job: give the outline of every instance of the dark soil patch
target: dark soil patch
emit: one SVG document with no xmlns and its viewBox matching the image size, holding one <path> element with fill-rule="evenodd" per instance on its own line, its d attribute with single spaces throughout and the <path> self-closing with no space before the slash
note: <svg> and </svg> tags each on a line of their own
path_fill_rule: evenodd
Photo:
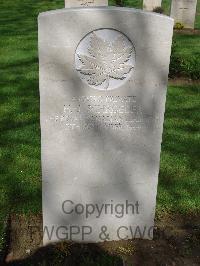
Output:
<svg viewBox="0 0 200 266">
<path fill-rule="evenodd" d="M 10 230 L 9 247 L 9 251 L 7 255 L 6 260 L 8 262 L 17 259 L 19 259 L 27 257 L 30 253 L 35 251 L 39 248 L 42 247 L 42 215 L 33 215 L 29 216 L 21 215 L 11 215 L 10 222 Z"/>
<path fill-rule="evenodd" d="M 178 77 L 180 78 L 169 79 L 168 81 L 169 85 L 181 86 L 194 85 L 200 85 L 200 80 L 194 80 L 183 77 Z"/>
<path fill-rule="evenodd" d="M 184 29 L 180 30 L 174 30 L 175 33 L 183 34 L 194 35 L 200 35 L 200 30 L 198 29 Z"/>
<path fill-rule="evenodd" d="M 96 244 L 79 244 L 68 242 L 42 247 L 42 215 L 31 216 L 11 215 L 11 221 L 10 236 L 9 251 L 7 255 L 5 265 L 67 265 L 71 266 L 86 265 L 98 265 L 105 266 L 112 265 L 121 266 L 123 264 L 120 258 L 123 258 L 125 265 L 151 266 L 156 265 L 162 266 L 167 265 L 181 265 L 195 266 L 200 265 L 199 249 L 200 251 L 200 233 L 199 216 L 166 215 L 157 217 L 156 226 L 154 232 L 154 240 L 140 240 L 118 241 L 113 241 Z"/>
</svg>

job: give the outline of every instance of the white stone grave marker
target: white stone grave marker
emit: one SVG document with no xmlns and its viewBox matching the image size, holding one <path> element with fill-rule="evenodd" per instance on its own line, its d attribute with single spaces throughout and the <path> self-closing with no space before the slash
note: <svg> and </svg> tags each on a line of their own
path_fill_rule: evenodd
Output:
<svg viewBox="0 0 200 266">
<path fill-rule="evenodd" d="M 127 8 L 107 7 L 91 8 L 65 9 L 41 13 L 39 17 L 39 46 L 41 129 L 42 161 L 44 243 L 62 240 L 71 240 L 85 242 L 98 242 L 106 240 L 114 240 L 138 238 L 152 239 L 153 230 L 161 145 L 171 45 L 173 30 L 173 19 L 159 14 Z"/>
<path fill-rule="evenodd" d="M 108 0 L 65 0 L 65 8 L 80 7 L 97 6 L 108 6 Z"/>
<path fill-rule="evenodd" d="M 194 27 L 195 18 L 196 12 L 197 0 L 172 0 L 171 9 L 171 17 L 174 18 L 175 23 L 179 22 L 182 23 L 185 28 L 189 28 L 193 29 Z"/>
<path fill-rule="evenodd" d="M 143 9 L 146 11 L 152 11 L 155 9 L 153 8 L 160 7 L 161 7 L 162 0 L 143 0 Z"/>
</svg>

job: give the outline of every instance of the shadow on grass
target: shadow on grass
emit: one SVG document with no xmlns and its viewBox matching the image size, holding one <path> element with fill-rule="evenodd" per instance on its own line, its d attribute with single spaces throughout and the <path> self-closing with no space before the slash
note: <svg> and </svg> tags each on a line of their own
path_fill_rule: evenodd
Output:
<svg viewBox="0 0 200 266">
<path fill-rule="evenodd" d="M 198 192 L 199 182 L 198 176 L 199 170 L 199 152 L 200 148 L 198 139 L 199 95 L 199 85 L 189 86 L 173 86 L 169 87 L 167 99 L 165 118 L 163 137 L 159 181 L 158 192 L 158 202 L 162 207 L 166 206 L 171 210 L 177 212 L 194 212 L 199 210 L 199 196 Z"/>
<path fill-rule="evenodd" d="M 6 266 L 35 265 L 44 265 L 81 266 L 123 266 L 123 260 L 119 257 L 114 255 L 110 255 L 102 249 L 97 245 L 93 244 L 73 244 L 71 247 L 60 244 L 59 246 L 51 245 L 44 247 L 39 248 L 35 253 L 25 259 L 13 261 L 9 263 L 5 263 Z"/>
</svg>

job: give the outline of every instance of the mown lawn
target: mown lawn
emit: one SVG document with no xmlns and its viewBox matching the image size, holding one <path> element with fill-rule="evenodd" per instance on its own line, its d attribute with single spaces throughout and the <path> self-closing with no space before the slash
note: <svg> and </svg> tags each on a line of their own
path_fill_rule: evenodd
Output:
<svg viewBox="0 0 200 266">
<path fill-rule="evenodd" d="M 192 79 L 200 79 L 200 35 L 186 35 L 178 33 L 174 33 L 174 34 L 171 57 L 170 67 L 170 71 L 169 76 L 172 77 L 183 76 Z"/>
<path fill-rule="evenodd" d="M 163 137 L 161 159 L 159 181 L 157 203 L 157 210 L 158 212 L 167 210 L 177 212 L 188 213 L 194 213 L 195 211 L 199 211 L 200 203 L 200 196 L 198 192 L 200 184 L 199 174 L 200 170 L 199 163 L 199 154 L 200 142 L 199 126 L 198 122 L 200 117 L 199 113 L 200 99 L 200 85 L 194 86 L 169 86 L 168 89 Z"/>
<path fill-rule="evenodd" d="M 0 147 L 0 219 L 1 223 L 0 232 L 0 248 L 4 240 L 4 223 L 9 212 L 41 212 L 41 181 L 40 148 L 39 105 L 38 74 L 37 33 L 37 17 L 39 12 L 63 7 L 65 1 L 57 0 L 0 0 L 0 126 L 1 130 Z M 200 204 L 198 193 L 199 182 L 197 178 L 198 170 L 198 130 L 197 126 L 198 106 L 200 102 L 198 86 L 170 86 L 168 92 L 162 149 L 160 177 L 159 182 L 157 212 L 164 211 L 173 211 L 186 213 L 198 211 Z M 188 57 L 199 53 L 199 36 L 179 36 L 175 35 L 178 45 L 177 54 Z M 139 2 L 135 1 L 135 5 L 139 6 Z"/>
</svg>

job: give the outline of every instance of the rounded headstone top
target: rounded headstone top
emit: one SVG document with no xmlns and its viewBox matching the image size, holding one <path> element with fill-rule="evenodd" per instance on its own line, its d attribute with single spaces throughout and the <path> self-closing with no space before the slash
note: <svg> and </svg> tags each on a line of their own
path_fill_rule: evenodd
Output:
<svg viewBox="0 0 200 266">
<path fill-rule="evenodd" d="M 55 15 L 66 13 L 77 12 L 95 12 L 99 11 L 108 12 L 113 11 L 130 12 L 132 13 L 144 15 L 148 17 L 158 17 L 164 20 L 167 20 L 172 22 L 173 24 L 174 20 L 174 19 L 166 15 L 153 12 L 146 11 L 139 9 L 124 7 L 106 6 L 99 7 L 95 7 L 91 6 L 93 7 L 80 7 L 66 8 L 54 10 L 47 11 L 45 12 L 41 12 L 38 17 L 39 18 L 44 16 Z"/>
</svg>

